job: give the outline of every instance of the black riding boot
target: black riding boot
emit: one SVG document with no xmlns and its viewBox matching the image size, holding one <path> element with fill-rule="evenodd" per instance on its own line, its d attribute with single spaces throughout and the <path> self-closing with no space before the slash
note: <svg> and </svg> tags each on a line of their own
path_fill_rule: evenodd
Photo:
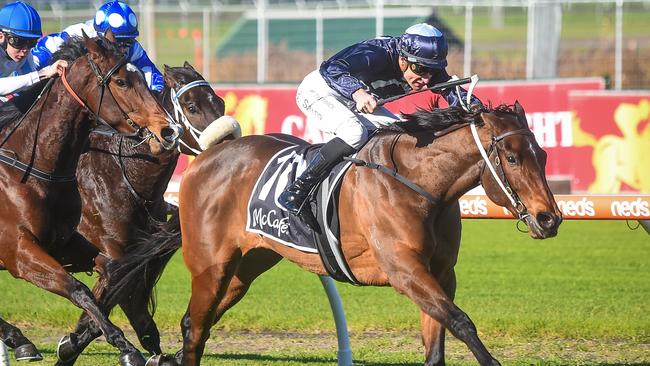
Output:
<svg viewBox="0 0 650 366">
<path fill-rule="evenodd" d="M 356 150 L 339 138 L 334 138 L 321 147 L 320 151 L 316 154 L 310 162 L 305 171 L 279 196 L 278 201 L 281 206 L 294 215 L 298 215 L 301 211 L 308 196 L 312 189 L 329 173 L 330 169 L 343 160 L 345 156 L 353 154 Z"/>
</svg>

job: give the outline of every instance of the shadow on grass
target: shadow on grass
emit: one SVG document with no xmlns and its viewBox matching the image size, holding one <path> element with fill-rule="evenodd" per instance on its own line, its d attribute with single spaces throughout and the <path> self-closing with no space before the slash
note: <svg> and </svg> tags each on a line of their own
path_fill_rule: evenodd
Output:
<svg viewBox="0 0 650 366">
<path fill-rule="evenodd" d="M 225 361 L 229 360 L 234 361 L 247 361 L 256 362 L 277 363 L 279 365 L 283 365 L 290 362 L 303 365 L 316 364 L 325 364 L 336 365 L 338 360 L 334 357 L 302 356 L 276 356 L 246 353 L 230 354 L 217 354 L 208 354 L 203 356 L 203 360 L 221 361 Z M 359 359 L 354 359 L 354 365 L 391 366 L 421 366 L 423 363 L 379 363 L 366 361 Z"/>
</svg>

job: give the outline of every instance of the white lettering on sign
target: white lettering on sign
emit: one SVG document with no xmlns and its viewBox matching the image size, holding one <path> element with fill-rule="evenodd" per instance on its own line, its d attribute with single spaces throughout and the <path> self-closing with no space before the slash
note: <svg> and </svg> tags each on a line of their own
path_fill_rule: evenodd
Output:
<svg viewBox="0 0 650 366">
<path fill-rule="evenodd" d="M 485 200 L 477 196 L 476 198 L 469 200 L 460 200 L 460 206 L 461 214 L 466 215 L 480 215 L 485 216 L 488 214 L 487 203 Z"/>
<path fill-rule="evenodd" d="M 583 217 L 587 216 L 592 217 L 596 214 L 594 207 L 594 202 L 584 197 L 580 201 L 566 200 L 558 200 L 557 202 L 558 206 L 564 215 L 568 216 L 577 217 Z"/>
<path fill-rule="evenodd" d="M 530 127 L 533 131 L 537 141 L 541 147 L 566 147 L 573 146 L 572 121 L 572 114 L 568 111 L 561 111 L 559 112 L 536 112 L 527 114 L 527 119 Z"/>
<path fill-rule="evenodd" d="M 269 227 L 273 229 L 277 232 L 277 236 L 283 234 L 288 235 L 288 217 L 283 218 L 279 218 L 275 210 L 271 210 L 265 214 L 263 213 L 261 208 L 253 209 L 252 220 L 252 226 L 262 228 Z"/>
<path fill-rule="evenodd" d="M 639 217 L 641 216 L 646 217 L 650 217 L 650 209 L 647 201 L 642 200 L 641 198 L 637 198 L 636 200 L 632 201 L 613 201 L 611 204 L 610 209 L 612 216 L 617 217 L 628 217 L 632 216 Z"/>
</svg>

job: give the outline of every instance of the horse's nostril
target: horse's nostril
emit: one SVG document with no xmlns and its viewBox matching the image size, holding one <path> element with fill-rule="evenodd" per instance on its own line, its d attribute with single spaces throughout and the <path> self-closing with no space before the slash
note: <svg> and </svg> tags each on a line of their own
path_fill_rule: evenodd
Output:
<svg viewBox="0 0 650 366">
<path fill-rule="evenodd" d="M 558 219 L 556 215 L 552 213 L 548 212 L 541 212 L 536 215 L 536 217 L 537 221 L 541 227 L 547 230 L 554 228 L 558 222 Z"/>
<path fill-rule="evenodd" d="M 163 128 L 161 131 L 161 138 L 162 138 L 167 142 L 174 142 L 177 135 L 176 130 L 175 130 L 172 128 Z"/>
</svg>

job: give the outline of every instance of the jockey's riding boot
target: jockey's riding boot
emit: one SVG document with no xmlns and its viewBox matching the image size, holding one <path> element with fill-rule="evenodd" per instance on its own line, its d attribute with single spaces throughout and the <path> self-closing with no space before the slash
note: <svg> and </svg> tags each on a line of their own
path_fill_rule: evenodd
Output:
<svg viewBox="0 0 650 366">
<path fill-rule="evenodd" d="M 329 173 L 330 169 L 338 163 L 342 161 L 345 156 L 353 154 L 356 150 L 350 146 L 340 138 L 334 138 L 321 147 L 320 151 L 316 153 L 304 172 L 283 192 L 279 196 L 278 201 L 281 206 L 294 215 L 298 215 L 301 211 L 307 198 L 314 187 Z"/>
</svg>

